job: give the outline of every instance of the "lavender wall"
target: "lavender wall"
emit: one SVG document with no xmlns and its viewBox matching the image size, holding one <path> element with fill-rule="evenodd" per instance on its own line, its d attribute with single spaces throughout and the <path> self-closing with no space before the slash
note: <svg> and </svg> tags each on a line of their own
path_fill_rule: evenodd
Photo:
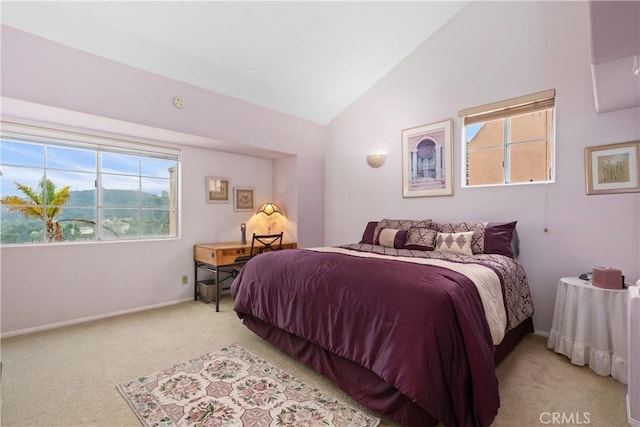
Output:
<svg viewBox="0 0 640 427">
<path fill-rule="evenodd" d="M 234 212 L 231 205 L 206 204 L 204 197 L 204 178 L 211 175 L 231 177 L 231 185 L 255 187 L 258 202 L 276 197 L 286 210 L 288 220 L 283 225 L 289 238 L 296 239 L 300 246 L 318 246 L 324 243 L 324 127 L 91 55 L 3 26 L 2 31 L 2 84 L 3 118 L 13 115 L 119 133 L 145 135 L 183 147 L 181 212 L 182 238 L 176 241 L 13 247 L 2 247 L 1 332 L 6 333 L 37 328 L 190 298 L 193 291 L 193 247 L 195 243 L 239 240 L 239 223 L 248 221 L 248 227 L 258 226 L 247 212 Z M 266 149 L 281 153 L 276 160 L 228 153 L 207 149 L 208 143 L 215 147 L 234 145 L 250 151 Z M 188 105 L 182 111 L 174 108 L 171 101 L 174 96 L 182 96 Z M 182 286 L 179 279 L 188 273 L 190 286 Z"/>
<path fill-rule="evenodd" d="M 326 208 L 326 243 L 331 245 L 358 240 L 367 221 L 385 217 L 445 220 L 517 220 L 521 239 L 521 259 L 528 273 L 535 303 L 535 326 L 540 332 L 550 329 L 557 282 L 562 276 L 577 276 L 598 264 L 622 268 L 629 282 L 639 277 L 639 194 L 585 196 L 583 147 L 640 139 L 640 112 L 637 108 L 596 115 L 590 68 L 587 4 L 583 2 L 472 2 L 445 26 L 330 124 L 327 129 Z M 548 185 L 528 185 L 509 187 L 461 188 L 461 125 L 456 113 L 461 109 L 552 88 L 557 90 L 556 183 Z M 402 198 L 400 130 L 454 118 L 454 197 Z M 382 150 L 388 153 L 386 164 L 376 170 L 365 164 L 366 154 Z"/>
<path fill-rule="evenodd" d="M 272 196 L 284 204 L 289 220 L 284 226 L 304 246 L 345 243 L 359 239 L 366 221 L 383 217 L 432 218 L 439 220 L 518 220 L 522 243 L 522 260 L 528 272 L 534 296 L 536 329 L 548 331 L 558 278 L 590 270 L 595 265 L 618 266 L 632 280 L 640 276 L 640 194 L 585 196 L 583 150 L 585 146 L 640 139 L 639 112 L 637 108 L 596 115 L 591 82 L 587 8 L 584 2 L 473 2 L 326 128 L 70 49 L 10 28 L 2 27 L 2 95 L 70 110 L 61 116 L 96 123 L 105 118 L 150 126 L 176 144 L 182 135 L 280 151 L 286 156 L 272 161 L 184 145 L 182 240 L 169 241 L 13 248 L 2 247 L 2 332 L 8 332 L 188 298 L 192 288 L 179 285 L 180 274 L 192 275 L 192 244 L 203 241 L 234 240 L 235 227 L 246 218 L 224 207 L 204 203 L 201 185 L 204 176 L 212 174 L 231 176 L 234 182 L 253 183 L 265 197 Z M 504 188 L 460 189 L 460 149 L 454 149 L 454 197 L 402 199 L 401 195 L 400 129 L 454 118 L 454 141 L 460 143 L 459 109 L 551 88 L 557 89 L 557 183 L 549 185 L 532 185 Z M 366 166 L 365 155 L 382 150 L 388 153 L 387 164 L 377 170 Z M 178 94 L 187 100 L 188 109 L 176 110 L 169 101 Z M 72 111 L 88 113 L 97 117 L 79 116 Z"/>
</svg>

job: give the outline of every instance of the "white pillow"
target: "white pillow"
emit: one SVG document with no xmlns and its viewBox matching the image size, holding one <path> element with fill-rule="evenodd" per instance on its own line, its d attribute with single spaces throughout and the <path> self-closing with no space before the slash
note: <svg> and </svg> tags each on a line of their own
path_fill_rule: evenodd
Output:
<svg viewBox="0 0 640 427">
<path fill-rule="evenodd" d="M 458 254 L 471 256 L 473 255 L 471 247 L 472 239 L 475 231 L 468 231 L 470 232 L 446 233 L 437 233 L 435 245 L 436 243 L 435 251 L 440 252 L 448 252 Z"/>
</svg>

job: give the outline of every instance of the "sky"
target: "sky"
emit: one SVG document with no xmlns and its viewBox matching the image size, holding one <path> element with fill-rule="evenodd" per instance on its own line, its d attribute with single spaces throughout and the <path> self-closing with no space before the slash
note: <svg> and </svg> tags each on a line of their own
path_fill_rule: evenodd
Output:
<svg viewBox="0 0 640 427">
<path fill-rule="evenodd" d="M 159 195 L 164 191 L 168 191 L 169 168 L 177 163 L 172 160 L 135 156 L 126 154 L 102 152 L 98 154 L 97 150 L 50 146 L 40 144 L 24 143 L 16 140 L 2 139 L 0 143 L 0 164 L 2 168 L 2 176 L 0 176 L 0 197 L 23 194 L 16 188 L 15 181 L 36 189 L 43 175 L 45 160 L 47 167 L 47 177 L 53 181 L 57 188 L 69 185 L 72 191 L 95 189 L 95 183 L 99 159 L 103 187 L 114 189 L 123 189 L 140 190 L 141 184 L 143 191 Z"/>
<path fill-rule="evenodd" d="M 483 123 L 478 123 L 470 125 L 469 125 L 465 127 L 466 131 L 465 135 L 466 137 L 466 141 L 467 143 L 472 140 L 481 128 L 483 125 Z"/>
</svg>

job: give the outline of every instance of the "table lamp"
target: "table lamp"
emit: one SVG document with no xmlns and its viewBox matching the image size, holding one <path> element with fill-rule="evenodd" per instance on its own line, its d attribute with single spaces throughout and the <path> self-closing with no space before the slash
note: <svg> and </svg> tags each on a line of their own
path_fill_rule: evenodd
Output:
<svg viewBox="0 0 640 427">
<path fill-rule="evenodd" d="M 279 214 L 284 216 L 283 212 L 280 207 L 276 204 L 272 202 L 268 202 L 261 205 L 256 211 L 256 215 L 263 214 L 269 217 L 275 214 Z M 271 222 L 268 227 L 268 233 L 271 233 Z"/>
</svg>

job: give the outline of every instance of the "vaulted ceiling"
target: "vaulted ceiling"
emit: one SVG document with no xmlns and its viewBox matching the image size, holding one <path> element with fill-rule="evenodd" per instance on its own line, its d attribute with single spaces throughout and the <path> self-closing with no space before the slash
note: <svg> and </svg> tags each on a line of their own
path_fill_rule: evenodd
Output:
<svg viewBox="0 0 640 427">
<path fill-rule="evenodd" d="M 1 16 L 3 24 L 91 53 L 144 70 L 322 124 L 327 124 L 463 8 L 469 1 L 368 2 L 324 1 L 313 2 L 229 1 L 1 1 Z M 634 61 L 640 61 L 640 1 L 589 1 L 592 71 L 597 113 L 640 106 L 640 77 L 632 73 Z"/>
<path fill-rule="evenodd" d="M 464 7 L 468 1 L 379 2 L 307 1 L 294 2 L 248 1 L 67 1 L 23 2 L 1 1 L 1 19 L 3 24 L 91 53 L 132 66 L 318 123 L 327 124 Z"/>
</svg>

